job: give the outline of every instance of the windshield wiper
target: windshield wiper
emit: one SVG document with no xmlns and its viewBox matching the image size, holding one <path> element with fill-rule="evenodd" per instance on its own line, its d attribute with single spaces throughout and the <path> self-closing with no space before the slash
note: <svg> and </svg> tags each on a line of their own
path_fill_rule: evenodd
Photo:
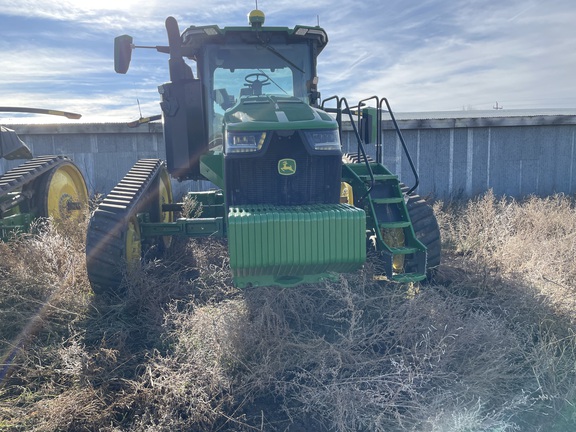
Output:
<svg viewBox="0 0 576 432">
<path fill-rule="evenodd" d="M 282 54 L 273 47 L 261 39 L 259 35 L 257 35 L 257 37 L 261 45 L 277 56 L 283 60 L 291 66 L 299 71 L 305 75 L 305 71 L 303 70 Z"/>
<path fill-rule="evenodd" d="M 258 71 L 264 75 L 275 85 L 283 92 L 287 95 L 288 95 L 288 92 L 285 90 L 276 82 L 267 74 L 262 70 L 261 69 L 257 69 Z"/>
</svg>

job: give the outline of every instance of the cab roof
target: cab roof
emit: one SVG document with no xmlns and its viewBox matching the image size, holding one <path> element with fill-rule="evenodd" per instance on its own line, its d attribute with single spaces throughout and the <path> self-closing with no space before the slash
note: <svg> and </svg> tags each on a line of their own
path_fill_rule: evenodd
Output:
<svg viewBox="0 0 576 432">
<path fill-rule="evenodd" d="M 320 53 L 326 45 L 328 41 L 328 36 L 323 28 L 315 26 L 316 27 L 296 25 L 293 29 L 286 27 L 227 27 L 221 28 L 216 25 L 208 25 L 206 26 L 191 26 L 182 33 L 182 55 L 189 58 L 195 58 L 205 44 L 211 44 L 287 44 L 299 44 L 306 43 L 310 41 L 316 45 L 316 55 Z"/>
</svg>

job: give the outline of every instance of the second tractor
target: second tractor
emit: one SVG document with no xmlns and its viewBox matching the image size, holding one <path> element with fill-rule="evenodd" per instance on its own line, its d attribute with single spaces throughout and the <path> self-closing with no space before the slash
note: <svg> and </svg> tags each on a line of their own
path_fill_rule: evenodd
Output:
<svg viewBox="0 0 576 432">
<path fill-rule="evenodd" d="M 68 157 L 60 155 L 33 156 L 31 151 L 14 130 L 0 125 L 0 157 L 9 160 L 28 160 L 0 175 L 0 240 L 7 240 L 16 234 L 29 231 L 34 221 L 39 218 L 51 218 L 57 221 L 70 218 L 78 220 L 84 216 L 88 203 L 88 192 L 82 172 Z M 80 114 L 56 110 L 48 110 L 36 108 L 10 107 L 0 107 L 0 112 L 36 113 L 63 116 L 74 119 L 80 118 Z"/>
</svg>

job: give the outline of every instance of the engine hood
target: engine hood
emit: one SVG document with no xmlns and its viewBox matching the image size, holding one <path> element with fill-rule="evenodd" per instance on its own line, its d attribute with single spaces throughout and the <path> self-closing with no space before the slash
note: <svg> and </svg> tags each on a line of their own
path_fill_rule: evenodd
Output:
<svg viewBox="0 0 576 432">
<path fill-rule="evenodd" d="M 225 113 L 224 120 L 227 130 L 234 131 L 259 131 L 282 130 L 325 129 L 337 129 L 337 124 L 335 120 L 323 111 L 310 106 L 296 97 L 277 95 L 254 96 L 242 97 L 239 102 Z"/>
</svg>

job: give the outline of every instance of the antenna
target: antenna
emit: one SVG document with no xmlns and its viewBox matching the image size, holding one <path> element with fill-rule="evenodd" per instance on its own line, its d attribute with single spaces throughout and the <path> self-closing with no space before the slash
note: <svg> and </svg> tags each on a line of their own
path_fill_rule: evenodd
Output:
<svg viewBox="0 0 576 432">
<path fill-rule="evenodd" d="M 142 114 L 140 105 L 139 100 L 137 97 L 137 102 L 139 110 L 140 118 L 142 118 Z"/>
<path fill-rule="evenodd" d="M 317 26 L 320 27 L 320 23 L 319 14 L 317 16 Z"/>
<path fill-rule="evenodd" d="M 258 8 L 258 0 L 255 0 L 256 8 L 257 10 Z"/>
</svg>

